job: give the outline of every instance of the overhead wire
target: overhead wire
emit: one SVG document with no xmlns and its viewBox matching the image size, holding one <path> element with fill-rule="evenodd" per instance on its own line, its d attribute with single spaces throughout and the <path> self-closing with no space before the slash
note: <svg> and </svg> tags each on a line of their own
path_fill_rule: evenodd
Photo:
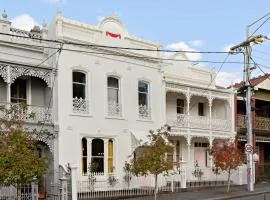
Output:
<svg viewBox="0 0 270 200">
<path fill-rule="evenodd" d="M 162 61 L 168 61 L 185 62 L 204 63 L 217 64 L 221 64 L 224 62 L 220 61 L 204 60 L 199 60 L 181 59 L 177 59 L 160 57 L 144 56 L 131 55 L 129 54 L 117 52 L 109 52 L 111 53 L 105 52 L 90 51 L 74 49 L 66 48 L 62 48 L 62 51 L 66 51 L 82 53 L 97 55 L 109 55 L 121 57 L 126 57 L 138 59 L 144 59 Z M 17 43 L 10 42 L 6 42 L 4 43 L 8 43 L 17 44 L 26 47 L 39 47 L 53 49 L 57 49 L 59 48 L 46 46 L 37 45 L 33 45 Z M 244 64 L 243 62 L 233 61 L 229 62 L 226 63 L 230 64 Z M 102 49 L 97 49 L 100 50 L 104 50 Z M 241 52 L 236 52 L 239 53 L 243 53 Z"/>
<path fill-rule="evenodd" d="M 16 35 L 11 34 L 7 33 L 0 33 L 0 35 L 4 35 L 8 36 L 13 37 L 25 38 L 30 39 L 47 42 L 56 43 L 60 44 L 63 43 L 71 45 L 87 47 L 96 47 L 101 48 L 118 49 L 125 50 L 144 51 L 159 52 L 178 53 L 193 53 L 197 54 L 198 53 L 217 54 L 226 54 L 229 52 L 223 51 L 196 51 L 178 50 L 161 49 L 139 48 L 130 47 L 112 46 L 105 45 L 91 44 L 87 44 L 75 42 L 54 40 L 39 38 L 35 37 L 31 37 Z"/>
<path fill-rule="evenodd" d="M 210 82 L 207 86 L 206 88 L 202 88 L 202 90 L 206 91 L 201 94 L 203 94 L 207 92 L 208 92 L 209 89 L 213 82 L 216 78 L 217 76 L 220 72 L 227 60 L 230 54 L 227 54 L 227 55 L 224 60 L 221 64 L 214 77 L 212 77 Z M 188 112 L 190 112 L 194 107 L 197 103 L 197 102 L 191 105 L 193 106 L 190 106 Z M 187 112 L 186 113 L 187 115 Z"/>
<path fill-rule="evenodd" d="M 44 125 L 45 125 L 46 120 L 46 116 L 48 116 L 49 109 L 51 106 L 52 99 L 54 90 L 54 87 L 56 79 L 56 73 L 58 66 L 59 58 L 64 44 L 60 44 L 60 48 L 49 57 L 51 57 L 56 54 L 58 53 L 58 54 L 54 70 L 55 70 L 55 73 L 53 73 L 53 77 L 51 90 L 49 102 L 46 110 L 45 117 L 41 123 L 41 127 L 39 133 L 40 134 L 42 133 Z"/>
</svg>

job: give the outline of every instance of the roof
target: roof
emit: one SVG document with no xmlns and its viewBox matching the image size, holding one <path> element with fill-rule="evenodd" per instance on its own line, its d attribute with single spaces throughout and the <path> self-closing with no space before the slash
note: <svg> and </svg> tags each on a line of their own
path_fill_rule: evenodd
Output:
<svg viewBox="0 0 270 200">
<path fill-rule="evenodd" d="M 250 80 L 251 86 L 256 86 L 264 81 L 268 78 L 270 78 L 270 73 L 266 73 L 265 75 L 261 76 L 261 75 L 257 77 L 253 78 Z M 233 87 L 239 89 L 243 87 L 244 85 L 244 81 L 239 82 L 241 83 L 235 83 L 235 84 L 228 87 L 229 88 Z"/>
</svg>

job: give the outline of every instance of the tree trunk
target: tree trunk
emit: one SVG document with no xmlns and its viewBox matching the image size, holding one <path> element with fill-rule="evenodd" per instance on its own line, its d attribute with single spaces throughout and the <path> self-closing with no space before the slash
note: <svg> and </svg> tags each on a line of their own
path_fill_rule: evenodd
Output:
<svg viewBox="0 0 270 200">
<path fill-rule="evenodd" d="M 228 173 L 228 182 L 227 189 L 227 193 L 229 193 L 230 189 L 230 181 L 231 183 L 230 178 L 231 174 L 231 170 L 229 170 Z"/>
<path fill-rule="evenodd" d="M 158 186 L 157 180 L 158 182 L 157 177 L 158 179 L 158 174 L 156 174 L 154 175 L 155 179 L 155 183 L 154 196 L 154 200 L 157 200 L 158 187 L 157 184 Z"/>
</svg>

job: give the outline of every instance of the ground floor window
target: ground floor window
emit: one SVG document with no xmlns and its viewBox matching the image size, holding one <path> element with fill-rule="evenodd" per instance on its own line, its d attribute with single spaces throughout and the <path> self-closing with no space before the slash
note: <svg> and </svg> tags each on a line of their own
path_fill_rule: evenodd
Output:
<svg viewBox="0 0 270 200">
<path fill-rule="evenodd" d="M 104 139 L 96 138 L 92 139 L 91 137 L 89 140 L 92 142 L 87 142 L 88 139 L 82 138 L 81 144 L 82 146 L 82 175 L 86 175 L 90 169 L 92 173 L 93 172 L 102 173 L 108 171 L 108 173 L 112 173 L 114 169 L 113 162 L 114 153 L 113 150 L 113 140 L 111 139 Z M 108 168 L 106 171 L 105 167 L 105 163 L 107 164 Z M 104 142 L 105 140 L 109 142 L 106 143 Z M 106 150 L 107 154 L 104 153 Z"/>
</svg>

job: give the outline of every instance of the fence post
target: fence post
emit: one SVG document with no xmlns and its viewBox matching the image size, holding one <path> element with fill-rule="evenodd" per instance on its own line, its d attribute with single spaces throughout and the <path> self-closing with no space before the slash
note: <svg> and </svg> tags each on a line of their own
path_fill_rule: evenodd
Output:
<svg viewBox="0 0 270 200">
<path fill-rule="evenodd" d="M 71 176 L 72 192 L 72 200 L 77 200 L 77 166 L 73 165 L 70 166 L 71 172 Z"/>
<path fill-rule="evenodd" d="M 171 192 L 174 192 L 174 175 L 171 175 Z"/>
<path fill-rule="evenodd" d="M 243 185 L 243 181 L 242 177 L 243 179 L 242 170 L 243 170 L 242 166 L 239 166 L 238 171 L 238 177 L 239 175 L 238 179 L 239 183 L 238 181 L 238 185 Z"/>
<path fill-rule="evenodd" d="M 188 163 L 182 160 L 180 162 L 181 169 L 180 167 L 181 184 L 181 188 L 186 188 L 186 180 L 187 182 L 186 177 L 186 172 L 187 174 L 186 169 L 186 165 Z"/>
<path fill-rule="evenodd" d="M 61 190 L 61 194 L 60 194 L 61 196 L 61 200 L 68 200 L 68 179 L 65 175 L 65 173 L 61 179 L 60 177 L 61 186 L 60 184 Z"/>
<path fill-rule="evenodd" d="M 38 182 L 36 178 L 35 177 L 31 183 L 31 192 L 32 200 L 38 200 L 39 196 L 38 189 Z"/>
</svg>

